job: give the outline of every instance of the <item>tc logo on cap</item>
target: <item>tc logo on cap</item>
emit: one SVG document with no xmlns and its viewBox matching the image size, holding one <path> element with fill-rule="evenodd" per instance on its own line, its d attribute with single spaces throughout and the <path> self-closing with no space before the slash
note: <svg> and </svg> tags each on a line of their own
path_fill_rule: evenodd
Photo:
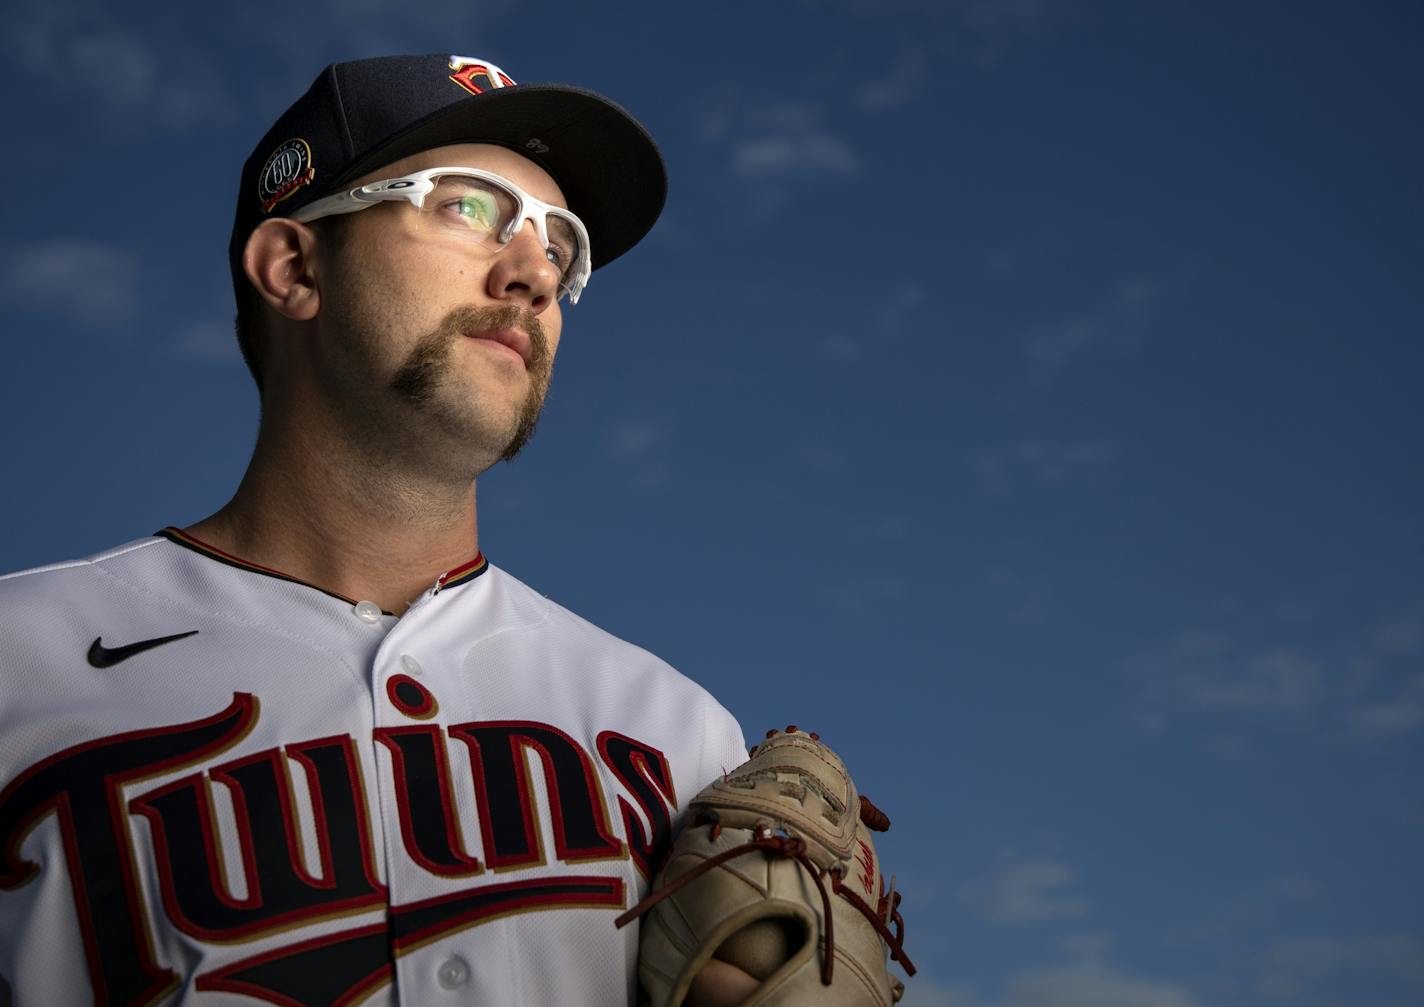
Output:
<svg viewBox="0 0 1424 1007">
<path fill-rule="evenodd" d="M 258 176 L 258 187 L 263 213 L 270 213 L 277 203 L 291 195 L 296 189 L 311 182 L 315 176 L 310 145 L 304 140 L 297 137 L 282 143 L 269 157 Z"/>
<path fill-rule="evenodd" d="M 472 94 L 481 94 L 487 90 L 516 85 L 514 81 L 497 66 L 489 61 L 478 58 L 451 55 L 449 59 L 449 68 L 457 72 L 451 74 L 449 79 Z"/>
</svg>

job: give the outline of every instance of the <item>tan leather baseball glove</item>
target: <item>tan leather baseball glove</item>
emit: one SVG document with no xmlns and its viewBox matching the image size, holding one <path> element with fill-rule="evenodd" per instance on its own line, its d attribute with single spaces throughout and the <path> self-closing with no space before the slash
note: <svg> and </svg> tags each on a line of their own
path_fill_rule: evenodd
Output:
<svg viewBox="0 0 1424 1007">
<path fill-rule="evenodd" d="M 902 949 L 904 922 L 898 910 L 900 895 L 886 888 L 869 830 L 887 830 L 889 819 L 858 793 L 840 758 L 815 735 L 790 726 L 784 732 L 770 731 L 745 764 L 703 789 L 689 805 L 684 826 L 654 882 L 652 894 L 616 919 L 619 927 L 644 914 L 640 947 L 640 981 L 652 1007 L 680 1006 L 698 973 L 714 958 L 737 967 L 761 982 L 745 1004 L 785 1007 L 889 1006 L 900 999 L 904 986 L 888 972 L 888 957 L 898 961 L 909 976 L 916 970 Z"/>
</svg>

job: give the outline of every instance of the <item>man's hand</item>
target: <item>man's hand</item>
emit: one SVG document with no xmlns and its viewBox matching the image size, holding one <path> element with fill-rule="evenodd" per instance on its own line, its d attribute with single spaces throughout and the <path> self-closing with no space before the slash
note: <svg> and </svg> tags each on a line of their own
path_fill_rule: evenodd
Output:
<svg viewBox="0 0 1424 1007">
<path fill-rule="evenodd" d="M 735 1007 L 745 1001 L 760 986 L 760 981 L 740 968 L 713 958 L 693 980 L 684 1003 L 684 1007 Z"/>
<path fill-rule="evenodd" d="M 888 817 L 858 793 L 841 760 L 815 735 L 790 727 L 769 733 L 744 764 L 709 784 L 689 803 L 681 829 L 647 896 L 614 920 L 620 928 L 645 915 L 639 950 L 639 980 L 653 1007 L 685 1003 L 705 1007 L 733 1007 L 753 997 L 804 1007 L 892 1007 L 904 988 L 887 970 L 887 955 L 913 976 L 914 966 L 905 955 L 898 893 L 887 889 L 870 832 L 888 829 Z"/>
</svg>

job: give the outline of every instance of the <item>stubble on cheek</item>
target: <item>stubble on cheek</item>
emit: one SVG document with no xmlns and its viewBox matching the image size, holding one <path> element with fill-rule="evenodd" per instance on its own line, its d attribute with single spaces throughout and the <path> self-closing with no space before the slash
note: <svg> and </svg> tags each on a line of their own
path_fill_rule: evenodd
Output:
<svg viewBox="0 0 1424 1007">
<path fill-rule="evenodd" d="M 413 404 L 422 405 L 430 400 L 433 389 L 438 385 L 449 368 L 453 337 L 446 335 L 442 328 L 423 337 L 411 351 L 390 382 L 391 389 L 404 400 Z"/>
</svg>

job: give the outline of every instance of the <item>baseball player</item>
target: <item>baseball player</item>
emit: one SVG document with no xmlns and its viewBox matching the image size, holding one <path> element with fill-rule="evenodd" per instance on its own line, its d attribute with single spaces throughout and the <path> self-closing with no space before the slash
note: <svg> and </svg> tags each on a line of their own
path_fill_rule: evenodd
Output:
<svg viewBox="0 0 1424 1007">
<path fill-rule="evenodd" d="M 688 798 L 747 756 L 741 729 L 723 706 L 657 658 L 564 610 L 486 560 L 477 541 L 475 476 L 528 440 L 547 389 L 566 311 L 584 295 L 592 271 L 631 248 L 651 227 L 665 199 L 663 164 L 650 136 L 616 104 L 582 89 L 517 83 L 488 60 L 441 55 L 360 60 L 329 66 L 259 142 L 242 171 L 230 248 L 243 353 L 262 395 L 261 430 L 252 461 L 232 501 L 211 517 L 81 559 L 0 577 L 0 1004 L 452 1004 L 611 1005 L 635 1000 L 638 929 L 610 923 L 643 896 Z"/>
</svg>

